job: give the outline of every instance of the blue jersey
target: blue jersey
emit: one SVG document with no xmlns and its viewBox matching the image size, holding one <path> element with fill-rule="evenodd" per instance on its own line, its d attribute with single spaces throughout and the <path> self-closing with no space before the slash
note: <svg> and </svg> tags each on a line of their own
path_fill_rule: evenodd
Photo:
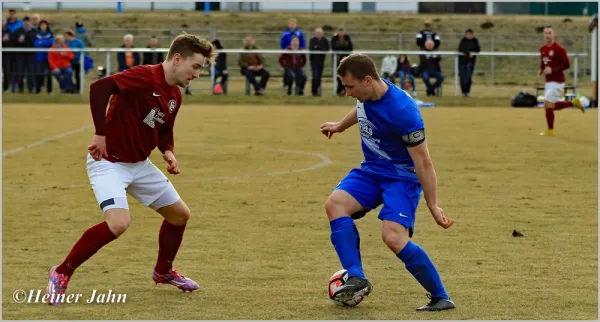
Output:
<svg viewBox="0 0 600 322">
<path fill-rule="evenodd" d="M 425 133 L 424 124 L 417 104 L 408 94 L 388 81 L 383 79 L 390 87 L 383 97 L 376 101 L 357 102 L 358 123 L 364 157 L 361 167 L 375 172 L 385 177 L 418 181 L 413 161 L 408 152 L 407 147 L 415 146 L 425 141 Z"/>
</svg>

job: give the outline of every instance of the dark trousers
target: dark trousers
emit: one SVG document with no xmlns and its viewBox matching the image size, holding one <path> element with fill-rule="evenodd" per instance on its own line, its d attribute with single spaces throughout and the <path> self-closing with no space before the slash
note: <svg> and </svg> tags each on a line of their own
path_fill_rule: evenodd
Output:
<svg viewBox="0 0 600 322">
<path fill-rule="evenodd" d="M 75 88 L 73 89 L 75 93 L 79 93 L 81 84 L 80 71 L 80 64 L 78 59 L 78 63 L 72 63 L 72 67 L 73 73 L 75 79 L 74 84 L 75 84 Z"/>
<path fill-rule="evenodd" d="M 57 71 L 53 73 L 59 83 L 60 88 L 61 92 L 68 93 L 72 93 L 73 91 L 72 84 L 73 86 L 72 80 L 72 76 L 73 72 L 71 67 L 67 67 L 65 68 L 61 68 Z"/>
<path fill-rule="evenodd" d="M 437 87 L 438 88 L 441 85 L 444 79 L 444 75 L 439 71 L 434 70 L 431 70 L 427 71 L 423 71 L 422 74 L 422 78 L 427 88 L 427 90 L 433 93 Z M 436 78 L 436 82 L 432 85 L 430 82 L 430 77 Z"/>
<path fill-rule="evenodd" d="M 312 82 L 311 91 L 313 95 L 320 95 L 320 91 L 322 83 L 322 79 L 324 68 L 324 62 L 311 62 L 312 76 Z"/>
<path fill-rule="evenodd" d="M 220 68 L 215 68 L 215 82 L 216 82 L 218 77 L 221 77 L 220 84 L 223 89 L 223 93 L 226 94 L 228 93 L 228 73 L 224 73 L 223 70 L 219 69 Z"/>
<path fill-rule="evenodd" d="M 7 91 L 9 87 L 10 82 L 9 73 L 9 55 L 4 53 L 3 52 L 2 59 L 2 75 L 3 73 L 2 85 L 3 91 Z"/>
<path fill-rule="evenodd" d="M 34 55 L 26 53 L 27 54 L 19 54 L 16 58 L 16 71 L 12 91 L 15 92 L 15 85 L 20 93 L 24 91 L 24 83 L 27 82 L 27 88 L 29 93 L 32 93 L 34 89 L 34 76 L 35 70 L 34 59 Z"/>
<path fill-rule="evenodd" d="M 469 62 L 470 63 L 459 64 L 459 73 L 461 89 L 463 94 L 469 94 L 471 89 L 473 72 L 474 70 L 474 64 Z"/>
<path fill-rule="evenodd" d="M 246 69 L 248 68 L 243 68 L 242 73 L 254 87 L 256 91 L 258 91 L 266 89 L 267 83 L 269 79 L 270 75 L 266 69 L 262 69 L 258 71 L 253 71 Z M 256 76 L 261 76 L 260 83 L 256 81 Z"/>
<path fill-rule="evenodd" d="M 44 61 L 45 62 L 35 62 L 35 72 L 36 76 L 35 87 L 35 93 L 39 93 L 44 83 L 46 84 L 47 92 L 50 93 L 52 92 L 52 74 L 48 62 Z"/>
<path fill-rule="evenodd" d="M 288 90 L 288 94 L 291 94 L 292 88 L 294 82 L 296 83 L 295 94 L 298 95 L 303 95 L 305 85 L 307 78 L 306 74 L 302 68 L 284 68 L 284 83 Z"/>
</svg>

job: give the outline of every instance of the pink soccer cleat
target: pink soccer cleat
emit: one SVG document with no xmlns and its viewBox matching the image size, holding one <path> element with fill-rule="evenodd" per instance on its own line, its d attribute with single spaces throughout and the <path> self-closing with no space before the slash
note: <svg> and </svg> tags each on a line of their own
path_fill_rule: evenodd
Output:
<svg viewBox="0 0 600 322">
<path fill-rule="evenodd" d="M 194 281 L 181 275 L 175 270 L 171 269 L 168 274 L 161 275 L 154 271 L 152 277 L 156 284 L 170 284 L 175 286 L 184 292 L 188 291 L 191 292 L 198 289 L 199 285 Z"/>
<path fill-rule="evenodd" d="M 69 280 L 69 276 L 62 274 L 56 272 L 57 265 L 50 269 L 49 273 L 49 277 L 48 284 L 46 291 L 46 295 L 48 295 L 48 304 L 54 306 L 58 306 L 62 301 L 64 297 L 67 287 Z"/>
</svg>

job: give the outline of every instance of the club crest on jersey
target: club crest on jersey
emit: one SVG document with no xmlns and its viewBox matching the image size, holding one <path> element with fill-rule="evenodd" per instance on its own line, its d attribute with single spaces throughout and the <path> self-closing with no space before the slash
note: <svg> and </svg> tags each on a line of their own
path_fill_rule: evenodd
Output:
<svg viewBox="0 0 600 322">
<path fill-rule="evenodd" d="M 552 57 L 554 54 L 553 50 L 550 50 L 549 52 L 549 56 Z"/>
<path fill-rule="evenodd" d="M 169 106 L 169 112 L 172 113 L 174 112 L 176 105 L 176 101 L 173 99 L 172 98 L 169 102 L 168 108 Z"/>
</svg>

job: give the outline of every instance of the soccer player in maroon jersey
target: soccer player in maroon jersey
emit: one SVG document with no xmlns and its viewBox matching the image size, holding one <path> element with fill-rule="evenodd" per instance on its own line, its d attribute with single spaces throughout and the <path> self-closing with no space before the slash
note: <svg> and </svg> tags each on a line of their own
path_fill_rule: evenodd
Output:
<svg viewBox="0 0 600 322">
<path fill-rule="evenodd" d="M 168 179 L 148 158 L 157 146 L 167 164 L 167 172 L 175 175 L 180 173 L 178 163 L 174 155 L 173 125 L 182 101 L 181 88 L 185 88 L 191 80 L 198 78 L 202 68 L 213 62 L 217 55 L 216 50 L 209 40 L 185 33 L 175 38 L 171 45 L 165 61 L 156 65 L 141 65 L 94 82 L 90 87 L 90 103 L 95 129 L 91 144 L 88 146 L 87 173 L 97 201 L 104 214 L 104 221 L 86 230 L 62 263 L 51 268 L 46 293 L 50 296 L 49 304 L 58 305 L 63 301 L 68 282 L 76 269 L 103 247 L 120 236 L 129 226 L 130 216 L 126 192 L 145 206 L 149 206 L 165 218 L 159 232 L 158 258 L 152 277 L 156 283 L 171 284 L 184 291 L 192 291 L 200 288 L 196 282 L 181 275 L 171 267 L 181 243 L 185 227 L 190 217 L 190 211 Z M 106 112 L 110 98 L 110 106 Z"/>
<path fill-rule="evenodd" d="M 573 101 L 560 101 L 564 88 L 564 84 L 565 80 L 564 71 L 570 68 L 570 63 L 565 48 L 555 42 L 555 35 L 552 26 L 548 26 L 543 29 L 544 34 L 545 44 L 540 47 L 541 58 L 539 76 L 545 74 L 545 97 L 544 101 L 545 113 L 548 127 L 547 131 L 540 134 L 554 136 L 554 111 L 574 106 L 585 113 L 585 109 L 578 98 L 574 98 Z"/>
</svg>

